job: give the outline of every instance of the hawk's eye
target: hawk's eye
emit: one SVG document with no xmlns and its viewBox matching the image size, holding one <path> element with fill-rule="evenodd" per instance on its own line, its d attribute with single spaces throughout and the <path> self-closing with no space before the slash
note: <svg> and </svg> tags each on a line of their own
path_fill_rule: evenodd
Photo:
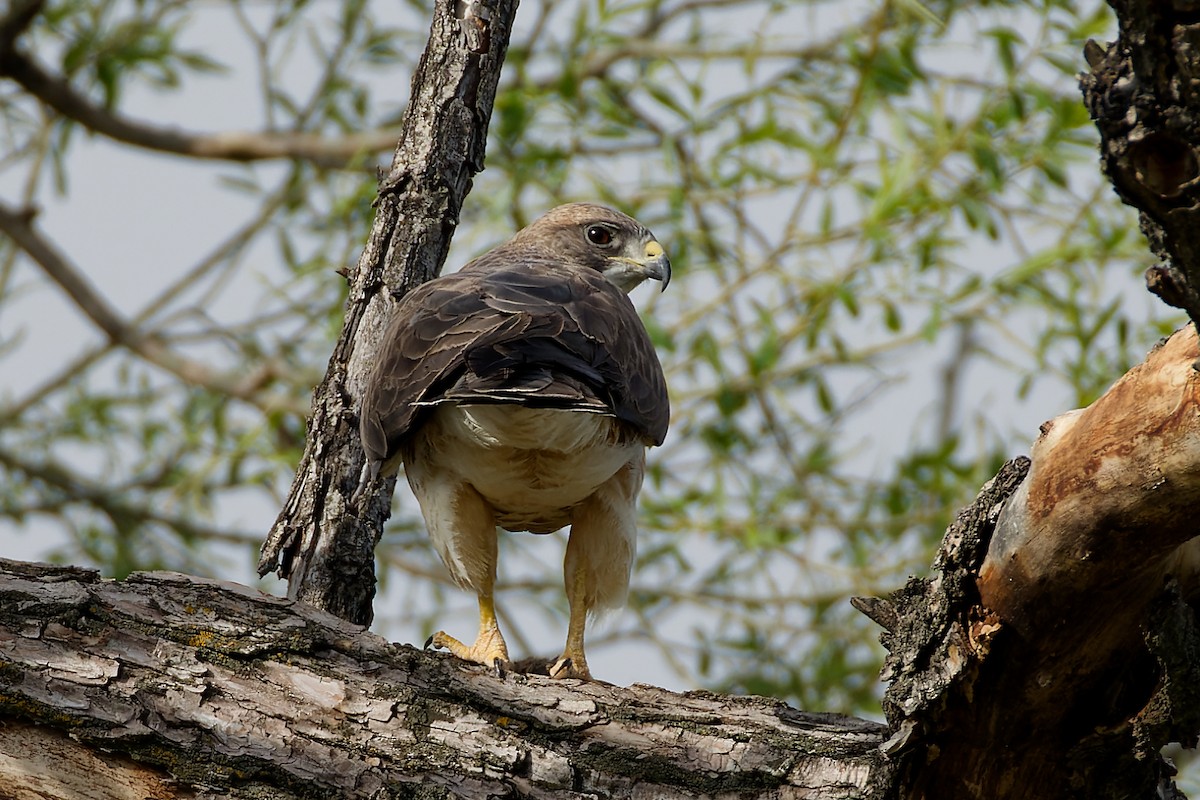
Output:
<svg viewBox="0 0 1200 800">
<path fill-rule="evenodd" d="M 595 225 L 587 227 L 586 234 L 589 241 L 593 244 L 600 246 L 605 246 L 609 244 L 613 241 L 613 234 L 611 230 L 605 226 Z"/>
</svg>

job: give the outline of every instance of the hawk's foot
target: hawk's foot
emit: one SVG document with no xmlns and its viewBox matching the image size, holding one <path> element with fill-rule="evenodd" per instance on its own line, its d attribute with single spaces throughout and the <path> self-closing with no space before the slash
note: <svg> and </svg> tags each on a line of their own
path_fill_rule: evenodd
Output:
<svg viewBox="0 0 1200 800">
<path fill-rule="evenodd" d="M 585 658 L 582 653 L 573 656 L 564 654 L 549 667 L 549 674 L 551 678 L 558 679 L 572 678 L 586 680 L 593 680 Z"/>
<path fill-rule="evenodd" d="M 447 650 L 461 659 L 483 665 L 502 673 L 504 666 L 509 662 L 507 648 L 498 627 L 487 630 L 481 630 L 474 644 L 469 646 L 442 631 L 433 634 L 425 643 L 426 649 L 433 647 Z"/>
</svg>

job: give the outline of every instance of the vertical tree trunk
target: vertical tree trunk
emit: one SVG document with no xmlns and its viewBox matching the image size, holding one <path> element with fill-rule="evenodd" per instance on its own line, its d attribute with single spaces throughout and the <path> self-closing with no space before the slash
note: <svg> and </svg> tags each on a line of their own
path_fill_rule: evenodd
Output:
<svg viewBox="0 0 1200 800">
<path fill-rule="evenodd" d="M 264 544 L 258 567 L 260 575 L 272 571 L 289 580 L 289 593 L 352 622 L 370 624 L 375 591 L 374 550 L 389 515 L 394 476 L 378 490 L 351 503 L 365 462 L 357 431 L 357 402 L 387 317 L 400 295 L 440 273 L 472 179 L 483 167 L 487 128 L 518 2 L 512 0 L 437 0 L 429 39 L 413 80 L 411 96 L 391 169 L 381 182 L 372 232 L 350 280 L 343 330 L 331 356 L 325 377 L 314 394 L 305 450 L 286 502 Z"/>
</svg>

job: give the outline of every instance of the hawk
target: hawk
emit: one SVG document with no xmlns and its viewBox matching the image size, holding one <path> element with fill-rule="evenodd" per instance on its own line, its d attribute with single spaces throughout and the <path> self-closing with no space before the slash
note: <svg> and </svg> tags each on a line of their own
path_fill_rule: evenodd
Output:
<svg viewBox="0 0 1200 800">
<path fill-rule="evenodd" d="M 366 480 L 397 470 L 401 461 L 434 546 L 454 582 L 477 593 L 480 615 L 479 634 L 470 646 L 440 630 L 426 643 L 499 670 L 509 655 L 497 621 L 493 597 L 499 529 L 545 534 L 570 526 L 564 565 L 565 588 L 571 612 L 563 655 L 550 665 L 551 676 L 591 678 L 583 648 L 587 615 L 624 605 L 636 549 L 636 501 L 643 481 L 646 448 L 664 442 L 670 416 L 664 374 L 648 334 L 627 294 L 647 278 L 669 284 L 671 263 L 649 230 L 628 216 L 600 205 L 577 203 L 555 208 L 502 244 L 453 273 L 429 281 L 403 296 L 383 337 L 362 398 L 360 432 L 367 459 Z"/>
</svg>

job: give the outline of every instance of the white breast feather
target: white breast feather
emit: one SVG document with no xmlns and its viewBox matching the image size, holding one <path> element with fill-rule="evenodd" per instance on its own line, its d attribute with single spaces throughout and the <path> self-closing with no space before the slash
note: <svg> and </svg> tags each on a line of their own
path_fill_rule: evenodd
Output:
<svg viewBox="0 0 1200 800">
<path fill-rule="evenodd" d="M 439 406 L 427 428 L 431 466 L 456 473 L 469 483 L 497 510 L 500 524 L 508 529 L 549 531 L 570 523 L 569 511 L 645 449 L 640 442 L 619 442 L 614 418 L 602 415 L 554 409 L 533 409 L 515 405 L 486 405 L 464 406 Z"/>
</svg>

